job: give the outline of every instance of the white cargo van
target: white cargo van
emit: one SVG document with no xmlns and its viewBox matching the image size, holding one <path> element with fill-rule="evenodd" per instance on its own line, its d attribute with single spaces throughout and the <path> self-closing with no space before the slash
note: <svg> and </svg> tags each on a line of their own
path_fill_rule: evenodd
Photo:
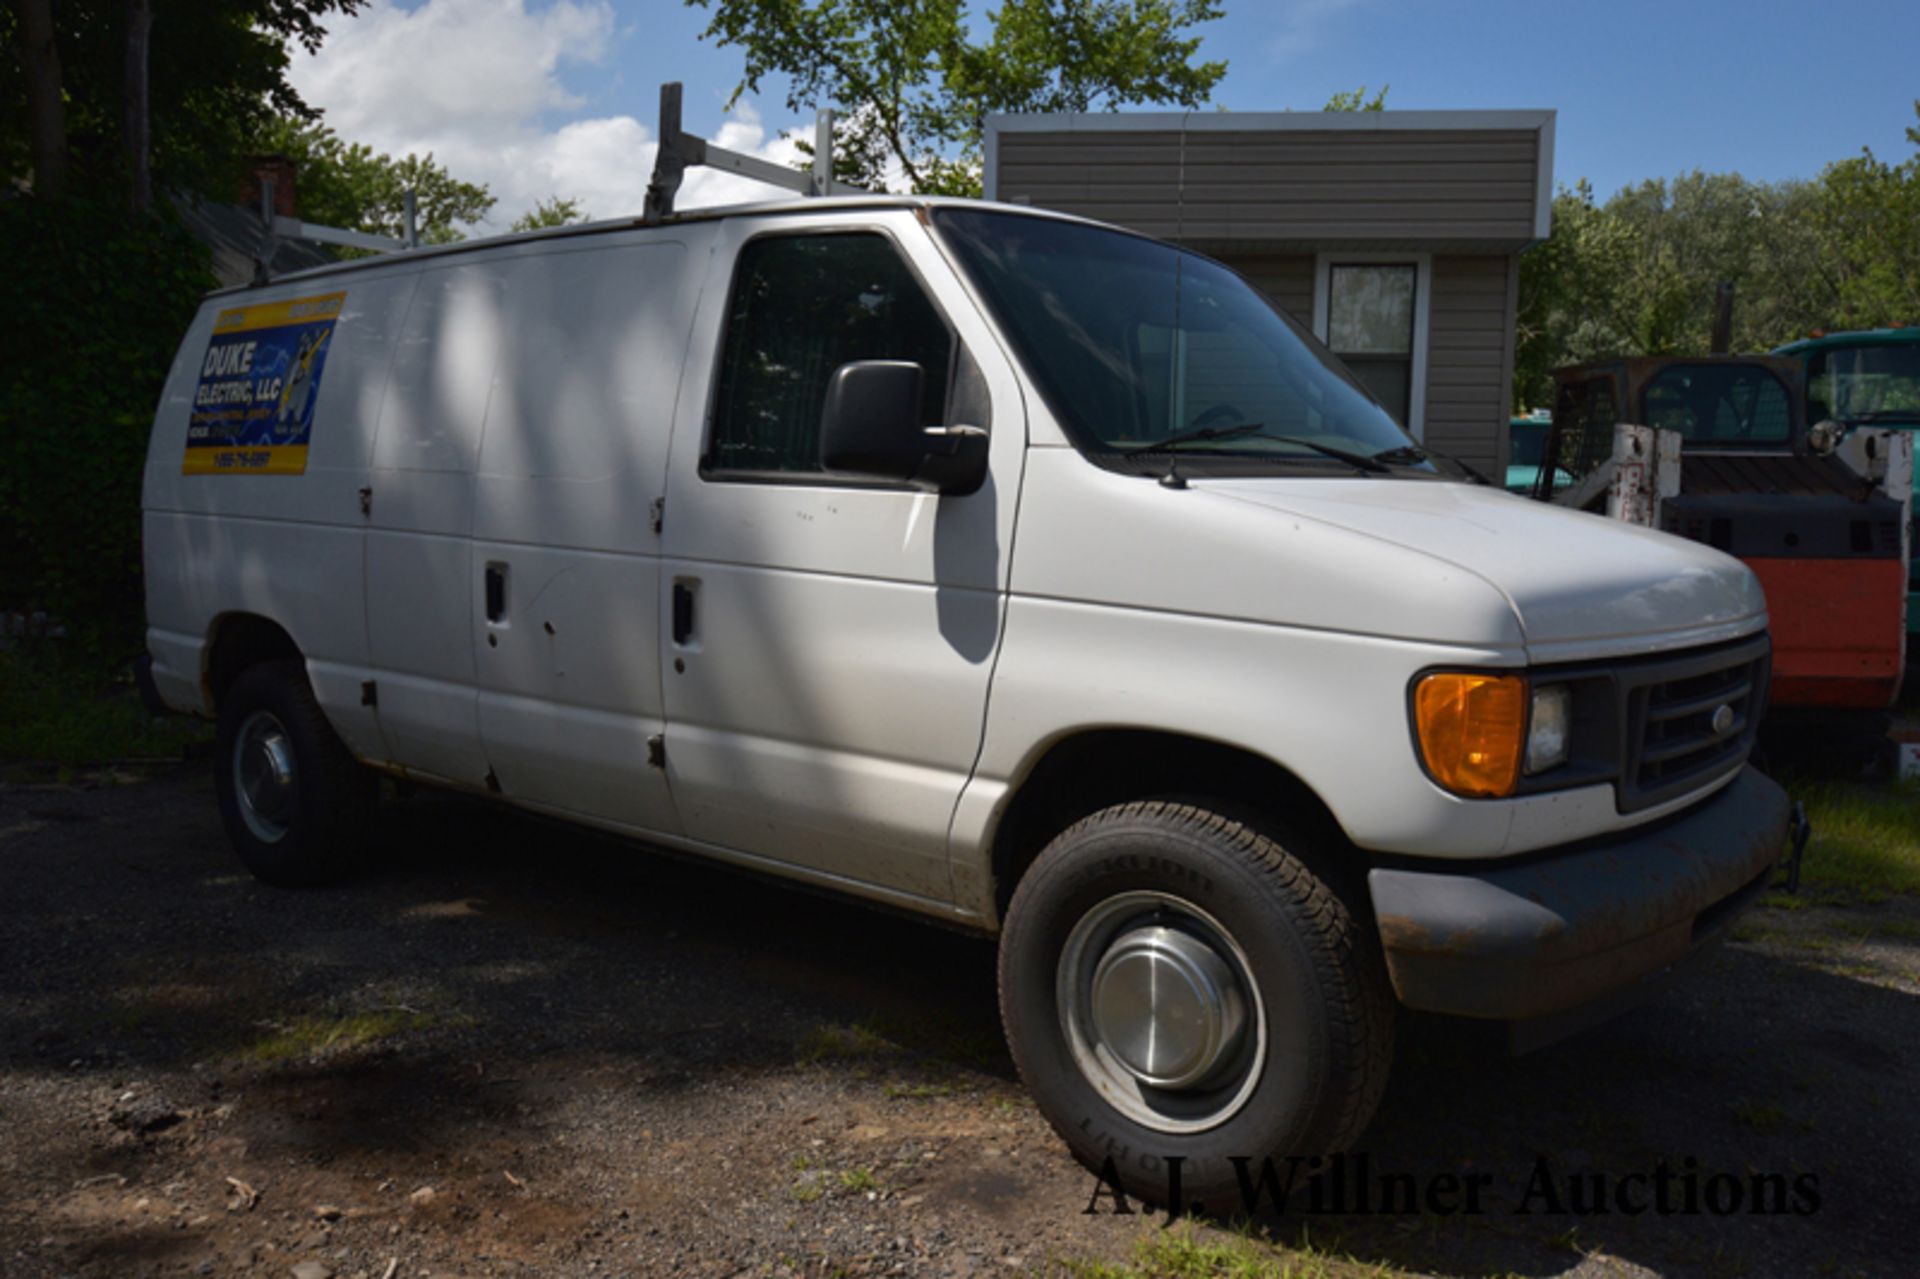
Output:
<svg viewBox="0 0 1920 1279">
<path fill-rule="evenodd" d="M 354 864 L 380 773 L 471 793 L 999 933 L 1005 1029 L 1028 1087 L 1076 1154 L 1151 1195 L 1176 1156 L 1193 1195 L 1231 1190 L 1231 1157 L 1332 1152 L 1362 1131 L 1385 1083 L 1397 1006 L 1514 1023 L 1538 1039 L 1615 1008 L 1711 938 L 1763 888 L 1787 838 L 1787 798 L 1746 764 L 1769 673 L 1765 602 L 1746 567 L 1699 544 L 1509 497 L 1419 447 L 1315 341 L 1227 268 L 1167 244 L 1080 220 L 969 201 L 833 198 L 575 228 L 362 261 L 210 297 L 182 345 L 156 417 L 143 495 L 152 681 L 170 706 L 218 718 L 218 803 L 243 862 L 276 885 L 328 881 Z"/>
</svg>

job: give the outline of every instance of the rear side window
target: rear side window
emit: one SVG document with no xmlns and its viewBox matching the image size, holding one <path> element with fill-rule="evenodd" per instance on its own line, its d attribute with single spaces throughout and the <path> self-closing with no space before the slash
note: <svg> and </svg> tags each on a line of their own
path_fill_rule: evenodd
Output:
<svg viewBox="0 0 1920 1279">
<path fill-rule="evenodd" d="M 821 472 L 819 431 L 822 407 L 830 378 L 845 363 L 871 359 L 909 360 L 923 369 L 922 424 L 943 425 L 955 342 L 944 320 L 890 240 L 876 232 L 769 236 L 749 242 L 740 253 L 732 289 L 705 468 L 714 473 L 793 475 Z"/>
</svg>

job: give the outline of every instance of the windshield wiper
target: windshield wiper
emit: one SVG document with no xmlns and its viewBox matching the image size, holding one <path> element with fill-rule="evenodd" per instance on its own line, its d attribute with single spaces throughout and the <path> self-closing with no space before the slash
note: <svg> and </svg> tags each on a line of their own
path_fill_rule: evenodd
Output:
<svg viewBox="0 0 1920 1279">
<path fill-rule="evenodd" d="M 1492 482 L 1475 469 L 1456 458 L 1436 452 L 1419 445 L 1407 444 L 1372 454 L 1372 460 L 1397 465 L 1415 465 L 1422 462 L 1444 463 L 1457 469 L 1473 483 L 1489 486 Z"/>
<path fill-rule="evenodd" d="M 1263 431 L 1264 423 L 1245 423 L 1223 427 L 1198 427 L 1179 432 L 1155 443 L 1119 450 L 1122 457 L 1133 457 L 1161 451 L 1173 451 L 1186 444 L 1234 438 L 1253 434 Z"/>
<path fill-rule="evenodd" d="M 1178 452 L 1186 445 L 1234 438 L 1255 437 L 1299 446 L 1370 473 L 1390 473 L 1390 467 L 1374 458 L 1325 445 L 1309 439 L 1267 432 L 1263 423 L 1246 423 L 1225 427 L 1200 427 L 1177 433 L 1153 444 L 1139 446 L 1119 451 L 1122 457 L 1132 457 L 1159 452 Z"/>
<path fill-rule="evenodd" d="M 1395 447 L 1371 454 L 1372 460 L 1388 464 L 1413 465 L 1438 456 L 1417 445 L 1409 444 Z"/>
</svg>

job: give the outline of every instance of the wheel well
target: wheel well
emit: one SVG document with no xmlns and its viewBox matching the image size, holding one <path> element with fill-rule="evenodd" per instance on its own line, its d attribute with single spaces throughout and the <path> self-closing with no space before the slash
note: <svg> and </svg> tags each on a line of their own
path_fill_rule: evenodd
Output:
<svg viewBox="0 0 1920 1279">
<path fill-rule="evenodd" d="M 289 634 L 278 624 L 266 618 L 251 614 L 228 614 L 216 620 L 203 675 L 203 686 L 216 713 L 232 685 L 247 668 L 265 661 L 301 658 L 300 651 Z"/>
<path fill-rule="evenodd" d="M 1002 918 L 1022 875 L 1052 838 L 1083 817 L 1115 804 L 1158 797 L 1174 797 L 1209 802 L 1254 819 L 1277 819 L 1323 850 L 1348 847 L 1346 837 L 1324 802 L 1299 778 L 1272 760 L 1237 747 L 1185 735 L 1146 730 L 1094 730 L 1070 736 L 1052 745 L 1022 781 L 996 829 L 991 858 L 996 906 Z"/>
</svg>

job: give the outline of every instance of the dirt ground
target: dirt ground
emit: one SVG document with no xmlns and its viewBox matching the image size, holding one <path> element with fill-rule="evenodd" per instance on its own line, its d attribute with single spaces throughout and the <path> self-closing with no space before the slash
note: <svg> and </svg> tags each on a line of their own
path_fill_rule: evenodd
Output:
<svg viewBox="0 0 1920 1279">
<path fill-rule="evenodd" d="M 1161 1227 L 1142 1214 L 1085 1213 L 1096 1187 L 1026 1100 L 999 1039 L 991 943 L 449 798 L 424 796 L 393 806 L 378 870 L 350 887 L 306 894 L 268 890 L 238 872 L 221 835 L 204 764 L 145 780 L 0 788 L 0 1276 L 266 1275 L 283 1276 L 1008 1275 L 1129 1257 Z M 1763 909 L 1694 979 L 1602 1030 L 1518 1060 L 1458 1028 L 1413 1023 L 1402 1036 L 1394 1083 L 1363 1145 L 1373 1172 L 1491 1174 L 1484 1214 L 1268 1213 L 1258 1221 L 1296 1273 L 1910 1275 L 1920 1269 L 1920 902 L 1851 911 Z M 1543 1160 L 1552 1177 L 1713 1176 L 1815 1187 L 1778 1213 L 1579 1212 L 1527 1194 Z"/>
</svg>

